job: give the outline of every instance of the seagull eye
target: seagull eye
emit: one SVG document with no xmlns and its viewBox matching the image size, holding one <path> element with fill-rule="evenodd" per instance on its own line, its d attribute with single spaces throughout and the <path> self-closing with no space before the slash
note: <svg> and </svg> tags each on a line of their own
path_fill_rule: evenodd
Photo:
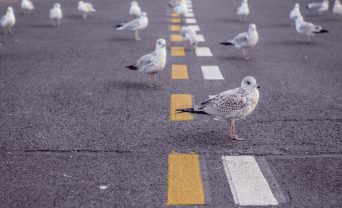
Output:
<svg viewBox="0 0 342 208">
<path fill-rule="evenodd" d="M 251 84 L 250 81 L 246 81 L 247 85 L 250 85 Z"/>
</svg>

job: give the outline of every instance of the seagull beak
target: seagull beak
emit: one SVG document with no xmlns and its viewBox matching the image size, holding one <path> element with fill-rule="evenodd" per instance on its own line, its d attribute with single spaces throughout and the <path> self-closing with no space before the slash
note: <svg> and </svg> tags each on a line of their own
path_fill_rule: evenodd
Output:
<svg viewBox="0 0 342 208">
<path fill-rule="evenodd" d="M 257 88 L 260 89 L 261 88 L 258 84 Z"/>
</svg>

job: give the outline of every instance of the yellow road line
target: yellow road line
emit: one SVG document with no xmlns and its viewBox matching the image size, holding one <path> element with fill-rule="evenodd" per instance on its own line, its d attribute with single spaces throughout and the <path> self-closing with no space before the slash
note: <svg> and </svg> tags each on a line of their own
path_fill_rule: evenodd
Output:
<svg viewBox="0 0 342 208">
<path fill-rule="evenodd" d="M 178 17 L 179 16 L 176 12 L 172 12 L 171 15 L 173 17 Z"/>
<path fill-rule="evenodd" d="M 170 31 L 177 32 L 181 30 L 181 26 L 179 25 L 171 25 L 169 28 Z"/>
<path fill-rule="evenodd" d="M 185 56 L 185 51 L 184 47 L 171 47 L 171 56 Z"/>
<path fill-rule="evenodd" d="M 179 18 L 171 18 L 171 23 L 180 23 L 181 21 L 181 19 Z"/>
<path fill-rule="evenodd" d="M 182 108 L 191 108 L 192 106 L 192 95 L 190 94 L 171 94 L 170 101 L 170 120 L 173 121 L 184 121 L 193 120 L 193 118 L 192 114 L 188 113 L 177 113 L 176 110 Z"/>
<path fill-rule="evenodd" d="M 199 155 L 195 154 L 180 154 L 174 153 L 169 155 L 168 160 L 168 198 L 167 205 L 205 205 L 205 199 L 203 185 L 200 168 Z"/>
<path fill-rule="evenodd" d="M 182 42 L 183 41 L 183 37 L 181 35 L 177 34 L 171 34 L 170 37 L 170 41 L 175 42 Z"/>
<path fill-rule="evenodd" d="M 171 67 L 171 78 L 174 79 L 189 79 L 188 70 L 188 66 L 186 65 L 177 64 L 173 64 Z"/>
</svg>

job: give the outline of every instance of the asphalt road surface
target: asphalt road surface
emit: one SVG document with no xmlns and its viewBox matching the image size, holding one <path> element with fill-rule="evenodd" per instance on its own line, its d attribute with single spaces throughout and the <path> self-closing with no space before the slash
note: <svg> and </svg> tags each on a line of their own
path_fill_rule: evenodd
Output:
<svg viewBox="0 0 342 208">
<path fill-rule="evenodd" d="M 115 31 L 112 26 L 130 19 L 128 15 L 129 1 L 93 0 L 97 12 L 84 21 L 76 10 L 77 0 L 60 0 L 64 13 L 64 18 L 59 28 L 50 27 L 48 12 L 54 2 L 50 0 L 34 0 L 36 9 L 30 17 L 19 14 L 19 3 L 0 3 L 0 11 L 3 15 L 8 5 L 14 5 L 17 21 L 13 35 L 5 36 L 1 33 L 0 38 L 5 43 L 0 49 L 0 206 L 5 208 L 20 207 L 163 207 L 174 206 L 169 202 L 168 181 L 168 158 L 173 152 L 199 155 L 205 196 L 205 205 L 193 204 L 204 207 L 239 207 L 223 166 L 222 156 L 249 155 L 256 159 L 262 172 L 279 203 L 273 207 L 342 207 L 342 47 L 342 22 L 329 12 L 320 16 L 308 14 L 304 7 L 307 0 L 301 2 L 305 18 L 328 29 L 329 33 L 315 36 L 313 44 L 308 44 L 290 27 L 288 15 L 295 1 L 290 0 L 276 1 L 270 0 L 250 1 L 251 14 L 246 23 L 240 23 L 234 13 L 240 1 L 230 0 L 192 1 L 194 17 L 205 40 L 199 46 L 210 47 L 213 57 L 200 57 L 187 49 L 185 57 L 174 57 L 169 55 L 166 70 L 159 74 L 157 87 L 150 88 L 144 75 L 124 69 L 142 55 L 153 50 L 157 38 L 166 38 L 169 47 L 184 44 L 169 42 L 169 35 L 177 32 L 169 31 L 171 12 L 165 0 L 140 0 L 140 4 L 151 20 L 147 30 L 141 33 L 142 41 L 133 41 L 133 35 L 129 32 Z M 248 75 L 255 76 L 260 87 L 260 100 L 255 112 L 246 119 L 237 122 L 237 131 L 244 141 L 232 141 L 228 136 L 228 124 L 205 116 L 195 116 L 191 121 L 170 121 L 170 94 L 191 94 L 195 103 L 207 98 L 208 95 L 239 86 L 242 78 Z M 248 29 L 248 22 L 256 22 L 260 36 L 259 44 L 250 51 L 251 61 L 243 61 L 241 51 L 218 44 Z M 224 80 L 205 80 L 200 72 L 203 65 L 218 65 Z M 188 66 L 189 80 L 171 80 L 171 64 L 184 64 Z"/>
</svg>

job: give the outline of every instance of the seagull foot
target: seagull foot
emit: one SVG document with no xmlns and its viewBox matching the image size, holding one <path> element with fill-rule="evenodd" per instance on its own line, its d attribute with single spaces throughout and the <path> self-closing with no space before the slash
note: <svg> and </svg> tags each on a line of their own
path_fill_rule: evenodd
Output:
<svg viewBox="0 0 342 208">
<path fill-rule="evenodd" d="M 245 139 L 241 137 L 240 137 L 236 134 L 234 135 L 230 135 L 230 137 L 234 140 L 240 140 L 240 141 Z"/>
</svg>

